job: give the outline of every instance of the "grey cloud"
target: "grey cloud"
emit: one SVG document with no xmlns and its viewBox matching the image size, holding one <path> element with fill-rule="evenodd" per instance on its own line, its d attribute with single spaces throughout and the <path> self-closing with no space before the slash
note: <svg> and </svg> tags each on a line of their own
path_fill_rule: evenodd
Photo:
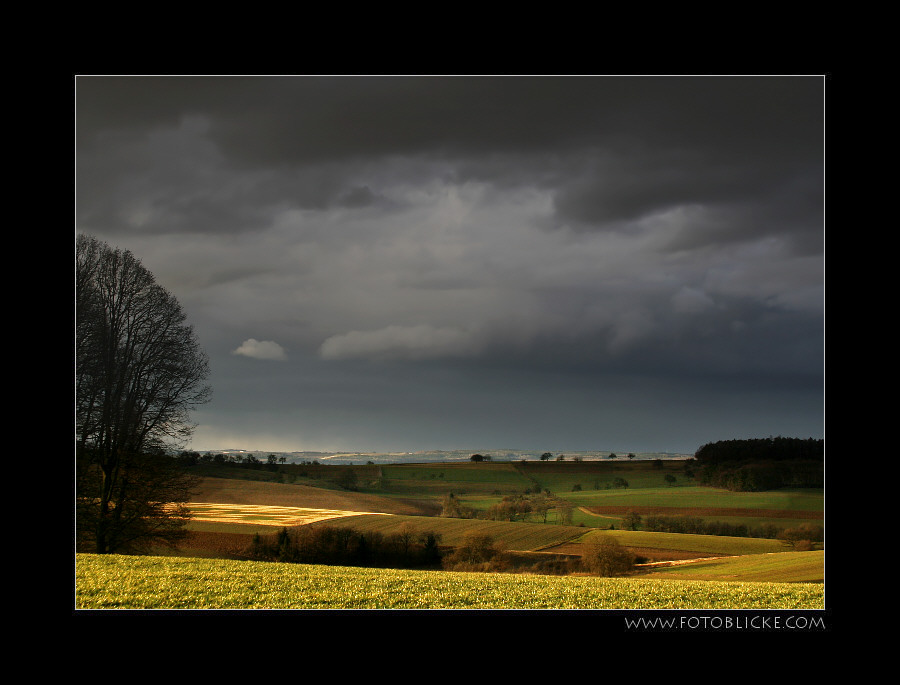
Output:
<svg viewBox="0 0 900 685">
<path fill-rule="evenodd" d="M 555 223 L 577 231 L 613 231 L 638 232 L 653 228 L 665 229 L 667 249 L 688 249 L 753 240 L 772 235 L 791 238 L 799 250 L 808 250 L 821 234 L 823 222 L 824 167 L 809 166 L 806 160 L 743 164 L 741 159 L 718 159 L 719 152 L 713 152 L 708 156 L 630 155 L 620 160 L 600 156 L 603 162 L 580 178 L 559 184 L 554 197 Z M 673 219 L 668 226 L 663 226 L 667 216 Z"/>
<path fill-rule="evenodd" d="M 282 346 L 273 341 L 261 341 L 251 338 L 246 340 L 237 348 L 233 352 L 233 354 L 261 360 L 282 361 L 287 358 L 286 352 Z"/>
<path fill-rule="evenodd" d="M 77 82 L 81 145 L 91 145 L 102 130 L 137 130 L 151 125 L 173 127 L 185 116 L 205 116 L 211 121 L 211 136 L 234 163 L 288 165 L 389 155 L 439 154 L 445 158 L 468 154 L 538 151 L 556 155 L 603 145 L 633 151 L 653 146 L 716 149 L 724 154 L 782 158 L 792 150 L 813 151 L 821 144 L 821 114 L 814 105 L 822 102 L 821 82 L 815 78 L 686 77 L 638 78 L 606 77 L 147 77 L 84 77 Z"/>
<path fill-rule="evenodd" d="M 340 197 L 339 202 L 342 206 L 351 207 L 364 207 L 372 204 L 377 201 L 377 196 L 373 193 L 369 187 L 365 186 L 356 186 L 348 190 Z"/>
<path fill-rule="evenodd" d="M 704 391 L 722 400 L 728 387 L 802 395 L 806 408 L 821 378 L 824 293 L 821 80 L 789 78 L 482 78 L 88 78 L 78 84 L 77 220 L 79 228 L 134 251 L 183 304 L 212 355 L 219 425 L 297 425 L 320 435 L 372 431 L 387 441 L 414 422 L 449 441 L 453 425 L 494 436 L 488 416 L 515 433 L 515 411 L 554 435 L 592 432 L 591 415 L 624 416 L 619 399 L 640 413 L 665 411 L 665 400 L 642 389 L 700 408 Z M 263 337 L 292 352 L 278 364 L 256 363 Z M 316 429 L 316 421 L 342 424 Z"/>
<path fill-rule="evenodd" d="M 561 219 L 576 227 L 599 227 L 672 207 L 754 196 L 752 189 L 790 172 L 797 154 L 807 154 L 813 141 L 821 142 L 821 128 L 808 107 L 800 119 L 790 109 L 801 97 L 815 103 L 815 79 L 690 78 L 634 79 L 615 77 L 434 77 L 90 78 L 79 80 L 79 181 L 81 197 L 102 193 L 108 201 L 98 210 L 87 199 L 79 203 L 85 224 L 163 231 L 259 230 L 284 208 L 326 209 L 337 204 L 357 206 L 379 192 L 365 179 L 354 178 L 363 168 L 382 174 L 387 166 L 414 175 L 420 159 L 441 159 L 448 174 L 460 181 L 471 177 L 494 184 L 545 184 L 556 189 L 556 206 Z M 95 163 L 92 151 L 113 135 L 132 168 L 126 178 Z M 210 213 L 220 230 L 200 218 Z M 759 100 L 775 100 L 762 109 Z M 751 171 L 734 172 L 737 164 Z"/>
<path fill-rule="evenodd" d="M 353 331 L 329 337 L 321 346 L 320 353 L 326 359 L 358 358 L 419 359 L 471 356 L 477 352 L 480 346 L 476 336 L 468 331 L 451 327 L 437 327 L 426 324 L 411 326 L 389 326 L 375 331 Z"/>
</svg>

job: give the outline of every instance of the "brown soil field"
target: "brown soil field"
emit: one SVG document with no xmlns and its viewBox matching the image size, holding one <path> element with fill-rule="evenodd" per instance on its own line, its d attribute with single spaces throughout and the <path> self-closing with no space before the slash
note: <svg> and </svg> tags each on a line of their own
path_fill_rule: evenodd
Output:
<svg viewBox="0 0 900 685">
<path fill-rule="evenodd" d="M 594 514 L 609 515 L 624 515 L 631 511 L 641 515 L 663 515 L 668 516 L 685 515 L 701 517 L 706 516 L 722 516 L 745 517 L 801 519 L 824 519 L 824 512 L 818 511 L 767 509 L 760 509 L 701 507 L 692 508 L 645 506 L 589 506 L 584 508 Z"/>
<path fill-rule="evenodd" d="M 191 501 L 230 504 L 264 505 L 345 510 L 378 513 L 414 515 L 434 515 L 439 512 L 439 506 L 408 499 L 399 499 L 346 491 L 330 490 L 295 484 L 286 484 L 216 478 L 202 478 L 200 484 Z"/>
</svg>

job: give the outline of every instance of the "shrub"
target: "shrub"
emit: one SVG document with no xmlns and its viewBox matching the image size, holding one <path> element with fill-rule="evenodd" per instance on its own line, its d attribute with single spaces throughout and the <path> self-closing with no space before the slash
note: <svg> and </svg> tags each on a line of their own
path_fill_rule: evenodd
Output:
<svg viewBox="0 0 900 685">
<path fill-rule="evenodd" d="M 456 518 L 471 519 L 475 517 L 475 512 L 473 508 L 463 506 L 453 493 L 449 493 L 442 501 L 442 510 L 440 516 L 447 518 Z"/>
<path fill-rule="evenodd" d="M 623 528 L 634 531 L 638 529 L 641 523 L 642 519 L 641 515 L 632 511 L 628 511 L 622 520 Z"/>
<path fill-rule="evenodd" d="M 508 561 L 499 545 L 488 535 L 470 532 L 465 537 L 462 543 L 442 559 L 443 568 L 449 570 L 472 571 L 500 571 L 508 567 Z"/>
<path fill-rule="evenodd" d="M 554 556 L 546 559 L 539 560 L 533 563 L 529 569 L 531 573 L 546 575 L 567 575 L 578 569 L 573 567 L 574 565 L 571 559 Z"/>
<path fill-rule="evenodd" d="M 812 542 L 822 542 L 824 539 L 824 529 L 820 526 L 809 524 L 802 524 L 795 528 L 784 529 L 777 534 L 776 538 L 788 543 L 796 550 L 800 551 L 813 548 Z"/>
<path fill-rule="evenodd" d="M 594 537 L 588 544 L 582 560 L 588 571 L 593 574 L 606 577 L 624 575 L 633 570 L 635 561 L 634 555 L 624 547 L 613 537 L 604 535 Z"/>
</svg>

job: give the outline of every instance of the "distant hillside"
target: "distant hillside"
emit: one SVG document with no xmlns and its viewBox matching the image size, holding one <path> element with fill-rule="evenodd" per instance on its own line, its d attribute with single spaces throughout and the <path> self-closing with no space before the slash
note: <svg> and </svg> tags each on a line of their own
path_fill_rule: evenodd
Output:
<svg viewBox="0 0 900 685">
<path fill-rule="evenodd" d="M 467 461 L 475 454 L 481 454 L 495 461 L 540 460 L 542 454 L 550 453 L 555 460 L 561 455 L 566 460 L 586 460 L 628 459 L 639 460 L 666 459 L 691 459 L 694 454 L 662 452 L 570 451 L 499 449 L 438 450 L 413 452 L 331 452 L 309 451 L 278 452 L 263 450 L 229 449 L 219 450 L 204 450 L 196 452 L 201 455 L 222 455 L 235 459 L 243 459 L 250 455 L 265 462 L 271 454 L 281 463 L 298 464 L 314 462 L 345 465 L 350 464 L 430 463 L 439 462 Z"/>
</svg>

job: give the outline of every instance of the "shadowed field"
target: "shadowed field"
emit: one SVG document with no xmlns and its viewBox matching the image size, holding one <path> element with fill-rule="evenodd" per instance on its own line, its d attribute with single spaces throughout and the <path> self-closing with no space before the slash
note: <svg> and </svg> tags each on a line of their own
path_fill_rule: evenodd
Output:
<svg viewBox="0 0 900 685">
<path fill-rule="evenodd" d="M 340 491 L 297 484 L 284 484 L 221 478 L 203 478 L 191 502 L 204 503 L 267 505 L 290 507 L 414 515 L 433 515 L 439 511 L 439 505 L 430 503 L 366 493 Z"/>
<path fill-rule="evenodd" d="M 761 509 L 730 507 L 711 507 L 707 506 L 693 507 L 648 506 L 634 505 L 616 505 L 610 506 L 605 505 L 584 508 L 592 513 L 603 515 L 623 516 L 631 511 L 641 515 L 685 516 L 718 517 L 783 518 L 788 519 L 824 519 L 824 511 L 813 512 L 800 510 L 766 509 Z"/>
</svg>

